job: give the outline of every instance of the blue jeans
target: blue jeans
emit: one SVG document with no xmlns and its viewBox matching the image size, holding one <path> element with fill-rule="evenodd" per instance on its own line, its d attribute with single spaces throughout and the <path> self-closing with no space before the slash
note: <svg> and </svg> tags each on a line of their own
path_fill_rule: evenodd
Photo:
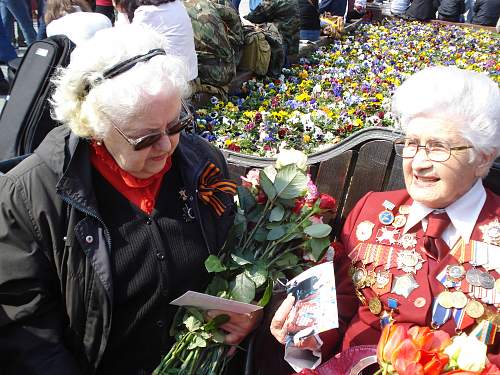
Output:
<svg viewBox="0 0 500 375">
<path fill-rule="evenodd" d="M 11 60 L 17 57 L 17 54 L 9 39 L 8 38 L 2 22 L 0 17 L 0 61 L 2 62 L 6 62 Z"/>
<path fill-rule="evenodd" d="M 241 0 L 232 0 L 232 3 L 236 9 L 237 10 L 239 10 L 239 7 Z"/>
<path fill-rule="evenodd" d="M 320 39 L 320 30 L 308 29 L 301 29 L 300 32 L 300 39 L 303 40 L 316 41 Z"/>
<path fill-rule="evenodd" d="M 13 17 L 16 19 L 22 31 L 27 44 L 33 43 L 36 39 L 36 34 L 33 23 L 28 4 L 25 0 L 0 0 L 0 13 L 2 20 L 8 39 L 12 41 L 13 35 Z"/>
<path fill-rule="evenodd" d="M 37 36 L 37 40 L 40 40 L 46 38 L 46 25 L 44 20 L 44 16 L 46 5 L 46 0 L 37 0 L 37 12 L 38 18 L 37 22 L 38 24 Z"/>
</svg>

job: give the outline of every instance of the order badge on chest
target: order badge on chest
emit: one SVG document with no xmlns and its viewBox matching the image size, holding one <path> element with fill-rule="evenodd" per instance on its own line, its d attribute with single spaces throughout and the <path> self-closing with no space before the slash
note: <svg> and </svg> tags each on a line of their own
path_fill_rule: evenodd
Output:
<svg viewBox="0 0 500 375">
<path fill-rule="evenodd" d="M 382 325 L 393 321 L 392 315 L 400 304 L 397 297 L 389 297 L 386 304 L 382 303 L 380 297 L 389 293 L 405 299 L 419 286 L 415 276 L 418 271 L 422 269 L 425 260 L 420 253 L 416 250 L 417 240 L 415 233 L 402 233 L 407 221 L 407 216 L 410 211 L 410 206 L 402 205 L 396 208 L 395 204 L 387 200 L 382 203 L 381 210 L 377 216 L 378 224 L 368 220 L 364 220 L 357 224 L 355 231 L 356 238 L 359 242 L 349 255 L 351 262 L 350 273 L 357 295 L 363 304 L 367 305 L 372 313 L 379 316 Z M 428 302 L 423 298 L 419 298 L 418 307 L 423 307 Z M 370 293 L 361 290 L 369 287 Z M 402 273 L 395 270 L 404 271 Z"/>
</svg>

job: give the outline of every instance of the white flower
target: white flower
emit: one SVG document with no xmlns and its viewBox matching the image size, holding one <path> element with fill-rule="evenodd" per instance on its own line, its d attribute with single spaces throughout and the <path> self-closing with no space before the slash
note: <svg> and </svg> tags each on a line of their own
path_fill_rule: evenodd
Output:
<svg viewBox="0 0 500 375">
<path fill-rule="evenodd" d="M 276 164 L 276 169 L 279 169 L 287 165 L 294 164 L 300 169 L 304 171 L 307 169 L 307 156 L 302 152 L 297 150 L 291 149 L 283 149 L 277 156 Z"/>
<path fill-rule="evenodd" d="M 452 344 L 445 348 L 444 353 L 450 356 L 450 365 L 454 365 L 459 367 L 459 369 L 467 371 L 480 372 L 485 368 L 487 360 L 487 354 L 486 356 L 487 347 L 486 345 L 473 336 L 468 336 L 464 334 L 464 335 L 454 337 Z"/>
</svg>

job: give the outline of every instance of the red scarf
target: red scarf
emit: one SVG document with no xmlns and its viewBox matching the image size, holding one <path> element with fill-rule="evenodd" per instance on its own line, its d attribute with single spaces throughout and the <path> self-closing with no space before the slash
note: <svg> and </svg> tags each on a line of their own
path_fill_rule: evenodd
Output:
<svg viewBox="0 0 500 375">
<path fill-rule="evenodd" d="M 170 156 L 166 161 L 164 168 L 159 172 L 149 178 L 143 179 L 137 178 L 120 168 L 105 146 L 96 142 L 91 142 L 91 155 L 90 159 L 92 164 L 109 183 L 132 203 L 148 214 L 150 215 L 155 205 L 160 186 L 164 175 L 171 167 L 172 162 Z"/>
</svg>

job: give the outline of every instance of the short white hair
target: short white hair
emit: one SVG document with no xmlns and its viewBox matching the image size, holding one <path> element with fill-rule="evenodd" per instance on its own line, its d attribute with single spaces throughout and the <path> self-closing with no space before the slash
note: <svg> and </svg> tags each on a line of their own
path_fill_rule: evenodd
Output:
<svg viewBox="0 0 500 375">
<path fill-rule="evenodd" d="M 139 63 L 131 69 L 110 79 L 102 79 L 104 71 L 117 64 L 138 55 L 146 54 L 153 49 L 165 49 L 165 40 L 162 35 L 148 27 L 136 25 L 125 25 L 96 32 L 94 37 L 76 47 L 71 56 L 71 61 L 67 68 L 60 69 L 54 80 L 55 90 L 51 100 L 53 118 L 70 127 L 74 133 L 82 137 L 102 139 L 113 124 L 122 124 L 133 120 L 147 111 L 147 99 L 161 93 L 172 95 L 178 95 L 182 98 L 189 96 L 189 88 L 185 66 L 179 58 L 167 55 L 159 55 L 146 62 Z"/>
<path fill-rule="evenodd" d="M 452 122 L 458 131 L 473 147 L 475 151 L 488 155 L 493 154 L 495 158 L 500 156 L 500 90 L 497 83 L 485 74 L 453 67 L 436 66 L 423 69 L 410 77 L 395 91 L 392 102 L 392 110 L 399 118 L 399 123 L 404 132 L 413 119 L 420 117 L 436 118 Z"/>
</svg>

